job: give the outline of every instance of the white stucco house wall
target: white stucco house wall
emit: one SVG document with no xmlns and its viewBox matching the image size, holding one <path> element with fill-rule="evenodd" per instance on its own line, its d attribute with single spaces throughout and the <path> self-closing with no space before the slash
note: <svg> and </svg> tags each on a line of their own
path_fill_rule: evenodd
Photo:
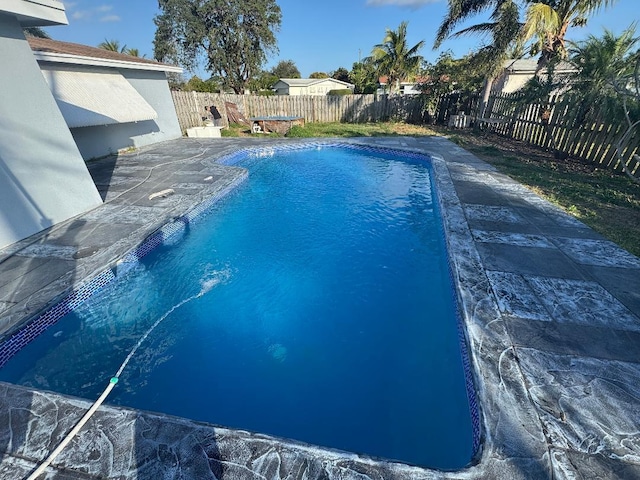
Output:
<svg viewBox="0 0 640 480">
<path fill-rule="evenodd" d="M 68 24 L 63 3 L 57 0 L 1 0 L 0 5 L 0 121 L 0 249 L 56 224 L 88 211 L 102 204 L 102 200 L 86 167 L 85 159 L 104 155 L 130 146 L 137 147 L 181 136 L 165 72 L 180 70 L 156 62 L 86 47 L 54 41 L 27 41 L 23 32 L 23 27 L 64 25 Z"/>
<path fill-rule="evenodd" d="M 294 79 L 282 78 L 273 85 L 272 89 L 279 95 L 326 95 L 329 91 L 334 90 L 349 89 L 353 91 L 356 85 L 331 78 L 317 79 Z"/>
<path fill-rule="evenodd" d="M 418 95 L 422 93 L 419 88 L 422 78 L 416 78 L 418 79 L 409 80 L 400 82 L 398 94 L 403 95 Z M 384 76 L 379 78 L 378 82 L 379 86 L 377 90 L 377 95 L 389 94 L 388 77 Z"/>
<path fill-rule="evenodd" d="M 501 93 L 505 94 L 515 92 L 524 86 L 530 78 L 535 75 L 538 64 L 538 59 L 520 59 L 516 60 L 509 60 L 505 61 L 503 70 L 495 80 L 492 86 L 492 93 L 496 94 Z M 554 74 L 560 76 L 576 72 L 576 68 L 568 62 L 560 62 L 556 68 Z"/>
<path fill-rule="evenodd" d="M 3 0 L 0 4 L 0 90 L 0 176 L 0 248 L 7 246 L 42 230 L 100 205 L 102 201 L 62 114 L 52 94 L 22 30 L 26 26 L 62 25 L 67 23 L 63 4 L 56 0 Z"/>
<path fill-rule="evenodd" d="M 146 59 L 93 47 L 41 38 L 28 38 L 29 44 L 52 93 L 84 159 L 96 158 L 131 147 L 139 147 L 180 137 L 181 133 L 166 76 L 169 72 L 182 73 L 181 68 Z"/>
</svg>

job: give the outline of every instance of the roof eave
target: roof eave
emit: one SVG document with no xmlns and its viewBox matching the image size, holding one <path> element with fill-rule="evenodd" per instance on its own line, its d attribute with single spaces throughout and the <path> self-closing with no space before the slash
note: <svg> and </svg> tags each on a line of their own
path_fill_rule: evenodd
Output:
<svg viewBox="0 0 640 480">
<path fill-rule="evenodd" d="M 22 27 L 65 25 L 69 24 L 66 15 L 64 5 L 59 0 L 3 0 L 3 3 L 0 7 L 0 13 L 6 13 L 15 16 Z"/>
<path fill-rule="evenodd" d="M 36 60 L 46 62 L 96 66 L 112 68 L 122 68 L 138 70 L 157 71 L 163 71 L 169 73 L 182 73 L 183 69 L 181 67 L 158 63 L 142 63 L 140 62 L 98 58 L 94 57 L 65 54 L 41 51 L 33 51 Z"/>
</svg>

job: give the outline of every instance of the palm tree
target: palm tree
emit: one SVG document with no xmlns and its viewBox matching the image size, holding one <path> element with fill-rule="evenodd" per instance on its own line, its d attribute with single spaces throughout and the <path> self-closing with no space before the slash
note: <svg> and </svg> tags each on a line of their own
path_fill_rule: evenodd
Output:
<svg viewBox="0 0 640 480">
<path fill-rule="evenodd" d="M 526 12 L 526 19 L 521 34 L 521 39 L 523 43 L 536 38 L 531 50 L 532 55 L 540 54 L 539 70 L 552 61 L 559 59 L 565 59 L 567 55 L 566 41 L 565 37 L 569 26 L 586 26 L 588 16 L 594 13 L 601 8 L 612 5 L 616 0 L 548 0 L 544 2 L 530 2 Z"/>
<path fill-rule="evenodd" d="M 609 118 L 603 119 L 610 122 L 614 117 L 622 115 L 621 105 L 614 87 L 614 82 L 622 78 L 628 78 L 633 69 L 633 57 L 640 42 L 640 38 L 635 36 L 635 28 L 633 24 L 618 36 L 606 29 L 601 37 L 590 35 L 586 40 L 576 43 L 573 47 L 568 49 L 572 63 L 578 67 L 578 71 L 572 76 L 570 95 L 586 109 L 593 109 L 597 106 L 599 111 Z"/>
<path fill-rule="evenodd" d="M 131 56 L 136 57 L 146 58 L 146 54 L 141 57 L 139 49 L 135 48 L 129 48 L 123 51 L 123 53 L 124 53 Z"/>
<path fill-rule="evenodd" d="M 607 29 L 601 37 L 590 36 L 585 40 L 568 49 L 571 60 L 580 70 L 572 77 L 572 88 L 568 95 L 570 102 L 578 107 L 578 119 L 576 123 L 583 123 L 586 118 L 590 121 L 612 125 L 624 124 L 623 133 L 616 142 L 615 153 L 619 163 L 627 175 L 636 182 L 640 182 L 640 178 L 630 170 L 623 157 L 623 153 L 640 126 L 640 51 L 638 47 L 640 40 L 635 34 L 635 24 L 617 36 Z M 634 160 L 640 160 L 636 153 Z"/>
<path fill-rule="evenodd" d="M 114 52 L 123 53 L 126 51 L 126 45 L 120 47 L 120 42 L 117 40 L 109 40 L 105 39 L 105 41 L 100 43 L 98 46 L 98 48 Z"/>
<path fill-rule="evenodd" d="M 491 33 L 493 43 L 489 46 L 494 52 L 488 57 L 485 94 L 487 99 L 490 85 L 501 68 L 507 52 L 515 44 L 523 44 L 535 38 L 536 42 L 532 46 L 531 54 L 541 54 L 538 71 L 555 59 L 564 58 L 566 54 L 565 37 L 569 26 L 582 26 L 586 24 L 587 17 L 599 9 L 613 4 L 617 0 L 545 0 L 541 1 L 527 0 L 449 0 L 449 10 L 437 33 L 434 48 L 438 48 L 444 39 L 456 35 L 453 31 L 455 27 L 465 20 L 486 10 L 493 8 L 492 18 L 493 22 L 473 26 L 457 33 Z M 513 15 L 521 10 L 526 12 L 525 19 L 518 32 L 514 35 Z"/>
<path fill-rule="evenodd" d="M 412 74 L 416 73 L 424 58 L 417 53 L 424 45 L 424 40 L 417 43 L 413 47 L 409 48 L 407 44 L 407 22 L 402 22 L 396 31 L 387 29 L 382 44 L 375 45 L 372 51 L 371 57 L 365 60 L 371 59 L 376 66 L 376 72 L 378 76 L 386 76 L 392 92 L 399 91 L 401 82 L 407 80 Z"/>
<path fill-rule="evenodd" d="M 637 183 L 640 183 L 637 168 L 635 172 L 631 170 L 629 164 L 624 161 L 623 153 L 628 147 L 628 142 L 640 131 L 640 49 L 629 57 L 629 71 L 611 83 L 616 93 L 619 97 L 622 103 L 626 125 L 626 129 L 623 134 L 616 143 L 615 152 L 617 158 L 625 173 Z M 635 160 L 636 164 L 640 164 L 640 153 L 632 153 L 632 160 Z"/>
<path fill-rule="evenodd" d="M 504 62 L 510 58 L 509 54 L 513 51 L 522 25 L 519 21 L 519 8 L 514 0 L 501 0 L 485 1 L 488 7 L 493 6 L 493 11 L 490 17 L 490 22 L 483 23 L 472 26 L 455 33 L 451 33 L 454 27 L 473 13 L 477 13 L 481 11 L 480 1 L 460 0 L 450 0 L 449 4 L 450 10 L 450 16 L 446 18 L 441 25 L 437 34 L 434 48 L 438 48 L 446 37 L 454 37 L 469 34 L 483 34 L 491 37 L 491 43 L 482 47 L 469 60 L 480 69 L 485 70 L 485 78 L 480 108 L 480 117 L 482 118 L 485 112 L 494 80 L 503 68 Z M 451 12 L 456 14 L 457 18 L 451 17 Z"/>
</svg>

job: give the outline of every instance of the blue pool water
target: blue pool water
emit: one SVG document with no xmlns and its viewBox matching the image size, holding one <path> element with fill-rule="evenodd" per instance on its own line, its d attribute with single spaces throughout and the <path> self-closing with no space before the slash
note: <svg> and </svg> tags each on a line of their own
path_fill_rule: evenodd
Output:
<svg viewBox="0 0 640 480">
<path fill-rule="evenodd" d="M 146 255 L 121 281 L 114 282 L 29 344 L 0 370 L 0 380 L 95 399 L 151 324 L 163 318 L 136 351 L 107 402 L 186 417 L 434 468 L 453 469 L 466 465 L 471 459 L 473 438 L 455 308 L 442 231 L 429 166 L 423 161 L 404 159 L 393 154 L 352 149 L 321 148 L 248 157 L 239 164 L 249 169 L 249 180 L 176 239 Z"/>
</svg>

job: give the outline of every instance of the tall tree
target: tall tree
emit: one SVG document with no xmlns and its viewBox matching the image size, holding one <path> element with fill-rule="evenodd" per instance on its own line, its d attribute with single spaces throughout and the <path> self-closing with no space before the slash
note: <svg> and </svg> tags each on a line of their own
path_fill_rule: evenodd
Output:
<svg viewBox="0 0 640 480">
<path fill-rule="evenodd" d="M 279 78 L 301 78 L 300 72 L 295 64 L 292 60 L 282 60 L 271 70 L 271 74 Z"/>
<path fill-rule="evenodd" d="M 194 70 L 203 54 L 206 59 L 206 69 L 213 74 L 222 78 L 225 84 L 237 93 L 243 93 L 250 79 L 254 78 L 266 60 L 268 53 L 277 51 L 275 33 L 279 29 L 281 21 L 281 11 L 275 0 L 159 0 L 160 14 L 153 19 L 157 27 L 154 43 L 154 56 L 157 60 L 164 61 L 176 59 L 188 70 Z"/>
<path fill-rule="evenodd" d="M 490 42 L 477 50 L 470 59 L 473 64 L 484 70 L 484 84 L 480 106 L 480 117 L 483 117 L 485 112 L 494 80 L 503 68 L 504 64 L 517 41 L 521 26 L 519 20 L 520 12 L 518 4 L 513 0 L 449 0 L 449 12 L 443 21 L 437 33 L 434 48 L 438 48 L 446 38 L 470 34 L 477 34 L 489 36 Z M 457 25 L 472 16 L 492 7 L 492 10 L 489 22 L 477 24 L 455 33 L 451 33 Z"/>
<path fill-rule="evenodd" d="M 329 78 L 329 76 L 327 73 L 323 72 L 314 72 L 309 75 L 309 78 L 314 79 L 320 79 Z"/>
<path fill-rule="evenodd" d="M 50 39 L 51 38 L 49 34 L 41 28 L 39 27 L 26 27 L 22 29 L 24 33 L 27 36 L 38 38 Z"/>
<path fill-rule="evenodd" d="M 562 58 L 565 53 L 565 36 L 569 26 L 580 26 L 585 24 L 588 16 L 600 8 L 613 4 L 615 0 L 449 0 L 449 9 L 437 33 L 434 47 L 437 48 L 448 37 L 466 33 L 490 33 L 492 42 L 478 51 L 478 63 L 486 63 L 486 80 L 481 112 L 484 112 L 493 80 L 497 76 L 514 45 L 521 45 L 535 38 L 536 42 L 532 46 L 531 53 L 536 54 L 541 53 L 539 71 L 553 58 Z M 456 33 L 452 33 L 458 24 L 488 9 L 492 9 L 491 22 L 478 24 Z M 525 22 L 519 23 L 520 12 L 525 12 Z"/>
<path fill-rule="evenodd" d="M 359 94 L 371 94 L 375 92 L 378 85 L 378 79 L 376 76 L 376 71 L 372 61 L 365 59 L 363 61 L 354 63 L 351 71 L 349 75 L 349 81 L 355 85 L 354 93 Z"/>
<path fill-rule="evenodd" d="M 156 30 L 153 42 L 154 48 L 154 59 L 161 62 L 176 64 L 180 63 L 178 52 L 177 39 L 177 35 L 174 34 L 174 24 L 168 16 L 157 16 L 153 19 L 156 26 Z"/>
<path fill-rule="evenodd" d="M 376 67 L 376 71 L 379 76 L 386 76 L 388 80 L 387 83 L 391 88 L 391 92 L 395 92 L 399 91 L 401 82 L 407 80 L 411 75 L 416 73 L 424 58 L 418 54 L 419 50 L 423 47 L 425 42 L 422 40 L 410 48 L 407 43 L 407 22 L 402 22 L 396 31 L 388 29 L 382 43 L 374 46 L 370 59 L 371 59 Z"/>
<path fill-rule="evenodd" d="M 567 55 L 566 41 L 565 37 L 569 26 L 586 26 L 588 16 L 602 8 L 612 5 L 617 0 L 547 0 L 538 2 L 529 1 L 526 12 L 526 19 L 521 32 L 521 41 L 526 42 L 535 39 L 531 49 L 533 55 L 540 54 L 539 69 L 556 59 L 565 59 Z"/>
<path fill-rule="evenodd" d="M 349 72 L 346 68 L 342 67 L 340 67 L 331 73 L 331 78 L 341 81 L 349 83 Z"/>
</svg>

